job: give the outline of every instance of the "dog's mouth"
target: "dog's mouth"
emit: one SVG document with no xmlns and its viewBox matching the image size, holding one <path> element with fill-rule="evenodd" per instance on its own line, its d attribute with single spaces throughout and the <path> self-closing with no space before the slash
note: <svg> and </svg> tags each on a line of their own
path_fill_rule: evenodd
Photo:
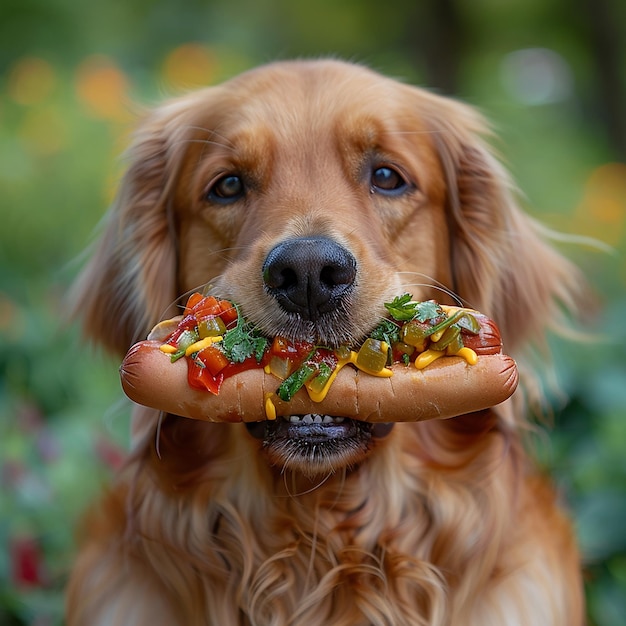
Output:
<svg viewBox="0 0 626 626">
<path fill-rule="evenodd" d="M 249 434 L 262 441 L 263 448 L 273 465 L 286 469 L 296 470 L 308 475 L 332 472 L 344 467 L 354 466 L 363 460 L 378 440 L 387 436 L 393 428 L 394 423 L 369 423 L 353 419 L 316 414 L 293 415 L 265 421 L 246 424 Z"/>
</svg>

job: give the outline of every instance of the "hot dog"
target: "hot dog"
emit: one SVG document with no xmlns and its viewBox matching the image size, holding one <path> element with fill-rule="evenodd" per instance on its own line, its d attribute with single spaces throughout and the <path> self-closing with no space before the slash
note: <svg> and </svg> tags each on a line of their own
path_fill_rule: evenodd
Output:
<svg viewBox="0 0 626 626">
<path fill-rule="evenodd" d="M 351 418 L 373 422 L 415 421 L 451 417 L 488 408 L 504 401 L 514 392 L 519 380 L 514 360 L 503 354 L 499 331 L 491 320 L 478 312 L 454 307 L 442 307 L 434 302 L 414 303 L 407 294 L 386 305 L 392 317 L 380 325 L 356 352 L 344 347 L 334 350 L 293 343 L 280 337 L 271 342 L 250 331 L 232 303 L 213 299 L 209 303 L 194 293 L 188 304 L 184 315 L 156 326 L 147 340 L 135 344 L 129 351 L 120 368 L 122 386 L 128 397 L 137 403 L 181 416 L 215 422 L 254 422 L 281 416 L 315 414 Z M 210 322 L 201 324 L 203 339 L 198 338 L 198 320 L 208 316 Z M 213 318 L 221 316 L 220 325 Z"/>
<path fill-rule="evenodd" d="M 421 370 L 398 364 L 393 366 L 393 377 L 378 378 L 351 368 L 342 368 L 323 401 L 313 402 L 303 388 L 288 402 L 272 397 L 277 416 L 302 415 L 310 413 L 352 418 L 374 422 L 411 421 L 451 417 L 488 408 L 506 400 L 516 388 L 518 375 L 514 360 L 503 354 L 481 356 L 475 365 L 469 365 L 460 357 L 449 357 L 438 361 Z M 217 396 L 188 386 L 186 365 L 182 360 L 172 364 L 167 355 L 159 351 L 159 341 L 143 341 L 132 346 L 121 367 L 121 380 L 125 392 L 134 402 L 181 416 L 216 422 L 252 422 L 266 419 L 266 401 L 276 391 L 277 379 L 260 369 L 246 370 L 224 381 Z"/>
</svg>

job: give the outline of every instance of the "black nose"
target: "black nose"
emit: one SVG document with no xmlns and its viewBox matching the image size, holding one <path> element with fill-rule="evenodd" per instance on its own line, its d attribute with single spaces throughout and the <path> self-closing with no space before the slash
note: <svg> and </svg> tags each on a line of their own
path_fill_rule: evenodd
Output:
<svg viewBox="0 0 626 626">
<path fill-rule="evenodd" d="M 357 271 L 356 261 L 352 254 L 342 246 L 326 237 L 312 237 L 287 240 L 274 247 L 269 253 L 263 266 L 263 279 L 269 293 L 277 299 L 282 308 L 289 312 L 297 313 L 304 319 L 315 321 L 323 314 L 336 309 L 354 285 Z"/>
</svg>

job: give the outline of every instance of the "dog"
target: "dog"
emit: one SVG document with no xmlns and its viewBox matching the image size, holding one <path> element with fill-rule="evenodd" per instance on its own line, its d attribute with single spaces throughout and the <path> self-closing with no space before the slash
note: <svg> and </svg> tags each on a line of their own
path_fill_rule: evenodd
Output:
<svg viewBox="0 0 626 626">
<path fill-rule="evenodd" d="M 96 248 L 77 285 L 75 301 L 89 336 L 121 357 L 190 292 L 206 288 L 234 302 L 264 334 L 306 338 L 333 345 L 357 341 L 377 324 L 389 299 L 408 291 L 415 299 L 466 304 L 496 320 L 507 352 L 516 358 L 527 384 L 508 401 L 493 409 L 443 420 L 348 428 L 339 443 L 309 445 L 306 435 L 275 426 L 199 422 L 137 406 L 133 418 L 133 446 L 127 464 L 84 523 L 80 548 L 67 590 L 67 617 L 69 626 L 156 625 L 353 626 L 580 626 L 584 620 L 581 568 L 574 533 L 553 486 L 534 466 L 528 451 L 529 413 L 535 395 L 528 351 L 565 309 L 575 311 L 580 297 L 580 271 L 551 246 L 545 230 L 518 207 L 515 186 L 487 143 L 491 134 L 482 116 L 470 106 L 381 75 L 366 67 L 337 60 L 282 61 L 254 69 L 223 83 L 171 100 L 144 116 L 128 151 L 128 167 Z M 267 283 L 270 272 L 283 277 Z"/>
</svg>

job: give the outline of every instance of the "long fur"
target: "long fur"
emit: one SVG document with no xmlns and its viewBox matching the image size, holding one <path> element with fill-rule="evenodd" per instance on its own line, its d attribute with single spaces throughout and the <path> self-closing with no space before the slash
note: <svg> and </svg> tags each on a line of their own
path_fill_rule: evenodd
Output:
<svg viewBox="0 0 626 626">
<path fill-rule="evenodd" d="M 528 424 L 520 398 L 495 409 L 448 420 L 399 424 L 358 463 L 312 477 L 291 468 L 273 467 L 242 426 L 200 423 L 138 407 L 134 417 L 135 445 L 124 470 L 85 522 L 82 547 L 68 589 L 68 625 L 135 625 L 412 626 L 580 626 L 584 622 L 580 570 L 573 532 L 550 484 L 534 470 L 522 440 Z M 121 355 L 191 289 L 210 283 L 243 304 L 251 317 L 269 325 L 265 297 L 252 278 L 269 246 L 281 237 L 320 232 L 349 246 L 364 269 L 359 286 L 362 307 L 355 334 L 375 320 L 384 297 L 405 291 L 442 300 L 449 294 L 496 319 L 508 350 L 523 365 L 528 348 L 563 311 L 575 309 L 581 283 L 579 272 L 550 246 L 541 227 L 519 209 L 509 177 L 485 143 L 486 125 L 477 113 L 465 105 L 392 81 L 365 69 L 335 61 L 275 63 L 229 82 L 170 102 L 145 118 L 128 153 L 129 167 L 94 254 L 74 293 L 89 336 Z M 419 171 L 420 206 L 373 199 L 344 181 L 331 164 L 364 160 L 358 148 L 380 129 L 390 142 L 387 157 Z M 205 217 L 206 209 L 196 209 L 203 163 L 238 149 L 235 138 L 245 144 L 248 170 L 255 172 L 258 195 L 239 215 L 234 208 Z M 352 140 L 360 111 L 370 100 L 372 105 L 362 116 L 370 126 L 369 133 Z"/>
</svg>

